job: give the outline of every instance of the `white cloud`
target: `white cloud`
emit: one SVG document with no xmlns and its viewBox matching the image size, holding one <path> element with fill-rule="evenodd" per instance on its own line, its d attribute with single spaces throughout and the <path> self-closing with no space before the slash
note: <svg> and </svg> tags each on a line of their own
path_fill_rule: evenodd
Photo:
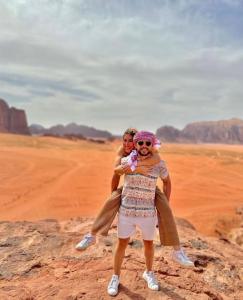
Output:
<svg viewBox="0 0 243 300">
<path fill-rule="evenodd" d="M 239 117 L 242 110 L 241 76 L 243 69 L 243 56 L 242 37 L 239 29 L 243 24 L 238 15 L 239 11 L 243 11 L 240 1 L 202 1 L 137 1 L 77 0 L 61 1 L 33 0 L 17 1 L 0 1 L 0 97 L 5 97 L 8 102 L 26 109 L 30 123 L 41 123 L 45 125 L 75 121 L 79 123 L 110 129 L 118 133 L 129 125 L 155 130 L 164 123 L 181 127 L 187 123 L 195 120 Z M 230 20 L 235 15 L 235 22 L 228 26 L 222 20 Z"/>
</svg>

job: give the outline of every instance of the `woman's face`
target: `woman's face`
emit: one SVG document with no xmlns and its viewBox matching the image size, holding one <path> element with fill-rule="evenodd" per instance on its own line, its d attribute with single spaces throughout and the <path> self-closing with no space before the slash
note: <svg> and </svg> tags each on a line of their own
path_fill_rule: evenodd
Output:
<svg viewBox="0 0 243 300">
<path fill-rule="evenodd" d="M 124 151 L 128 154 L 132 153 L 131 152 L 134 148 L 133 137 L 129 134 L 125 134 L 123 137 L 123 145 Z"/>
</svg>

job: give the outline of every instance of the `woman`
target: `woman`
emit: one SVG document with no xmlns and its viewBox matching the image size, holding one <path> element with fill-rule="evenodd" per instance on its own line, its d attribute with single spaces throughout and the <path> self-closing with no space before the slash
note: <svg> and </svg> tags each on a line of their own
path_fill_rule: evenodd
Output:
<svg viewBox="0 0 243 300">
<path fill-rule="evenodd" d="M 131 172 L 130 165 L 121 166 L 121 159 L 129 155 L 134 148 L 133 138 L 137 131 L 135 128 L 128 128 L 123 135 L 123 146 L 119 149 L 117 157 L 115 161 L 115 168 L 111 183 L 111 188 L 112 194 L 105 203 L 94 222 L 90 233 L 86 234 L 80 242 L 76 246 L 76 250 L 84 250 L 96 242 L 96 235 L 99 233 L 103 235 L 107 235 L 109 230 L 121 204 L 121 197 L 122 187 L 118 188 L 120 177 L 123 174 Z M 173 260 L 183 266 L 189 267 L 193 267 L 194 263 L 187 257 L 182 249 L 181 249 L 177 230 L 174 218 L 167 199 L 157 186 L 155 198 L 155 204 L 157 211 L 159 232 L 161 244 L 165 246 L 172 246 L 174 249 L 172 256 Z M 152 166 L 157 163 L 160 159 L 158 152 L 154 152 L 151 157 L 142 162 L 138 162 L 135 172 L 146 176 L 149 172 Z"/>
</svg>

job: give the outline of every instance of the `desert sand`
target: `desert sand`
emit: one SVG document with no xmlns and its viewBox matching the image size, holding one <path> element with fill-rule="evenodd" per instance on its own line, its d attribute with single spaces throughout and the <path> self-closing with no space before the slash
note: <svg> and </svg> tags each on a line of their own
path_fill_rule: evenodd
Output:
<svg viewBox="0 0 243 300">
<path fill-rule="evenodd" d="M 103 203 L 110 193 L 110 181 L 113 171 L 113 163 L 119 143 L 117 142 L 101 144 L 85 141 L 76 141 L 47 137 L 33 137 L 16 135 L 0 134 L 0 201 L 1 205 L 0 220 L 16 221 L 21 220 L 35 221 L 40 219 L 53 218 L 60 220 L 65 220 L 71 217 L 94 217 Z M 162 156 L 166 161 L 172 178 L 173 190 L 170 203 L 175 215 L 189 220 L 199 232 L 209 235 L 214 235 L 218 224 L 229 228 L 234 227 L 238 220 L 234 210 L 243 204 L 243 145 L 198 145 L 164 144 L 160 151 Z"/>
</svg>

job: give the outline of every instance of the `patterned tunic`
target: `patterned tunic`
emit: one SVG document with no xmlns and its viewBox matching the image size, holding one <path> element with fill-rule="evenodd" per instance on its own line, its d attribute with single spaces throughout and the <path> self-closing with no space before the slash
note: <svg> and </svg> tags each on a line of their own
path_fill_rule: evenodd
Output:
<svg viewBox="0 0 243 300">
<path fill-rule="evenodd" d="M 153 167 L 149 175 L 147 176 L 135 173 L 125 175 L 123 189 L 121 199 L 121 205 L 119 211 L 119 213 L 126 216 L 139 217 L 152 217 L 156 216 L 155 204 L 154 203 L 156 186 L 157 178 L 165 179 L 169 174 L 165 163 L 162 159 L 160 162 Z M 126 158 L 122 158 L 122 163 L 126 163 Z"/>
</svg>

